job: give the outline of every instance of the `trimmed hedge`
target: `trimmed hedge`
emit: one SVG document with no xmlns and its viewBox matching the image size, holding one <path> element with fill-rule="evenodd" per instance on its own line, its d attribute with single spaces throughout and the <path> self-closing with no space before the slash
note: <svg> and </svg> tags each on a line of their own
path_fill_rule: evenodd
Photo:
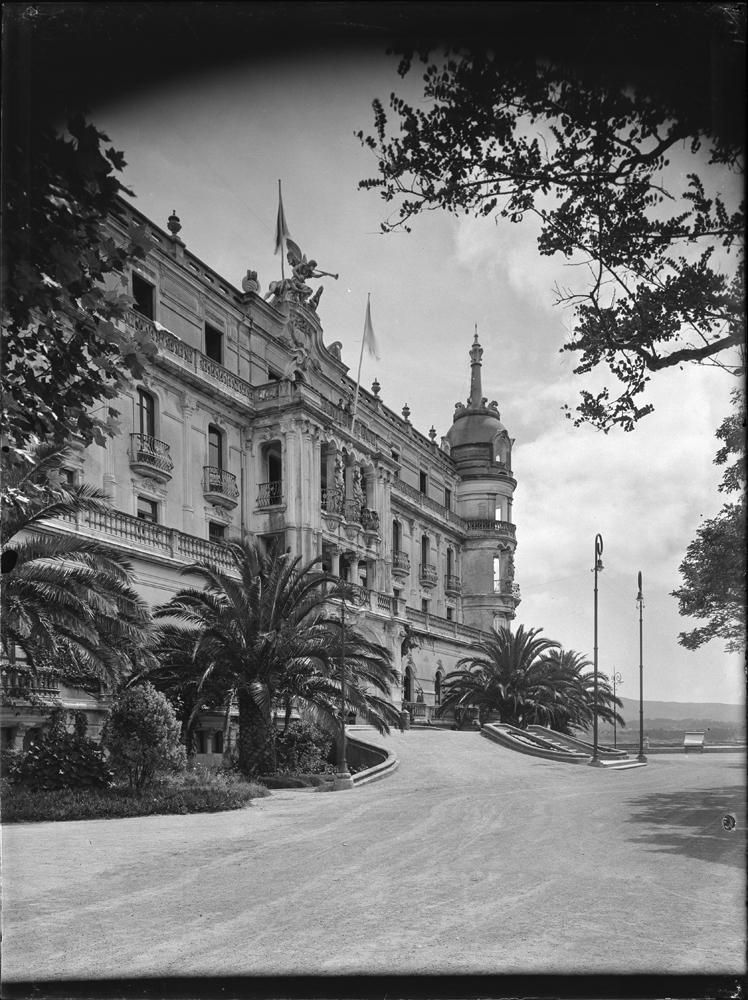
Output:
<svg viewBox="0 0 748 1000">
<path fill-rule="evenodd" d="M 270 794 L 265 787 L 230 773 L 202 771 L 189 772 L 157 779 L 143 794 L 133 794 L 126 785 L 117 785 L 107 790 L 75 789 L 69 788 L 50 791 L 33 791 L 22 786 L 15 786 L 6 781 L 2 782 L 2 818 L 4 823 L 58 821 L 120 818 L 152 815 L 185 814 L 243 809 L 254 798 Z"/>
</svg>

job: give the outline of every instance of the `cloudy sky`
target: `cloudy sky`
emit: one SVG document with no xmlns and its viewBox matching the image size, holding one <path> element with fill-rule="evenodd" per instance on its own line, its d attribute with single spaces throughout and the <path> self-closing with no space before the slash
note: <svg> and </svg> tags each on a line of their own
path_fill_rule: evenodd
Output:
<svg viewBox="0 0 748 1000">
<path fill-rule="evenodd" d="M 519 543 L 515 568 L 523 597 L 517 620 L 591 656 L 593 641 L 593 545 L 598 531 L 604 536 L 604 570 L 599 580 L 600 669 L 623 674 L 622 695 L 638 697 L 638 623 L 636 576 L 642 570 L 645 588 L 645 698 L 670 700 L 740 702 L 746 687 L 741 659 L 727 656 L 717 641 L 693 653 L 677 645 L 678 631 L 698 623 L 681 620 L 670 592 L 679 585 L 678 566 L 701 520 L 714 515 L 721 506 L 714 431 L 728 411 L 732 378 L 715 368 L 691 368 L 656 375 L 650 397 L 657 407 L 632 434 L 575 429 L 560 407 L 575 404 L 581 381 L 571 373 L 573 357 L 559 353 L 571 317 L 554 304 L 553 283 L 571 284 L 580 273 L 538 256 L 530 226 L 430 213 L 417 221 L 411 234 L 380 235 L 379 226 L 388 209 L 376 193 L 357 190 L 358 180 L 375 174 L 373 155 L 353 136 L 357 129 L 371 130 L 373 97 L 387 98 L 392 89 L 417 100 L 419 73 L 402 81 L 383 52 L 328 49 L 324 57 L 272 61 L 187 77 L 92 107 L 91 118 L 126 156 L 125 182 L 136 192 L 135 206 L 162 226 L 173 209 L 184 224 L 181 234 L 190 250 L 238 286 L 248 267 L 258 271 L 263 293 L 280 272 L 273 251 L 278 179 L 282 179 L 285 211 L 292 237 L 324 270 L 340 273 L 339 281 L 327 280 L 319 309 L 327 343 L 342 340 L 345 359 L 355 374 L 368 292 L 382 361 L 364 360 L 363 385 L 378 377 L 385 403 L 398 412 L 408 403 L 414 424 L 425 433 L 434 424 L 440 437 L 449 429 L 455 402 L 469 395 L 468 352 L 476 322 L 484 352 L 484 395 L 499 402 L 503 421 L 516 441 L 513 462 L 518 485 L 513 506 Z M 603 373 L 586 384 L 603 385 Z"/>
</svg>

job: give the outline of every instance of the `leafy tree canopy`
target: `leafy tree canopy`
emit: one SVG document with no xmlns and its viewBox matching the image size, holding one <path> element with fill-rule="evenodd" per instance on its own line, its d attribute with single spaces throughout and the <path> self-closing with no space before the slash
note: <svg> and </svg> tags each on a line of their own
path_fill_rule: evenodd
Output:
<svg viewBox="0 0 748 1000">
<path fill-rule="evenodd" d="M 734 411 L 722 422 L 715 435 L 723 443 L 715 459 L 715 464 L 726 466 L 719 489 L 725 493 L 741 493 L 738 500 L 724 505 L 716 517 L 706 520 L 699 528 L 679 569 L 684 582 L 682 587 L 671 594 L 678 599 L 680 614 L 706 620 L 706 624 L 679 635 L 679 643 L 694 651 L 713 638 L 724 639 L 727 652 L 739 652 L 745 647 L 746 615 L 746 522 L 744 493 L 746 482 L 745 433 L 746 421 L 745 396 L 737 390 L 734 394 Z"/>
<path fill-rule="evenodd" d="M 710 188 L 710 170 L 743 171 L 743 145 L 740 131 L 704 114 L 702 95 L 695 99 L 693 84 L 677 75 L 680 87 L 652 87 L 648 74 L 632 81 L 617 64 L 603 65 L 601 54 L 611 50 L 610 36 L 646 17 L 671 17 L 667 10 L 651 16 L 638 5 L 607 5 L 606 25 L 596 24 L 602 45 L 598 53 L 590 43 L 587 59 L 569 58 L 560 46 L 542 60 L 522 49 L 494 51 L 472 44 L 434 59 L 424 50 L 423 103 L 415 107 L 393 93 L 389 103 L 396 128 L 392 130 L 382 101 L 374 100 L 374 135 L 356 134 L 378 159 L 378 176 L 361 181 L 360 187 L 377 190 L 398 209 L 382 227 L 384 231 L 406 228 L 424 211 L 438 209 L 518 224 L 528 218 L 536 219 L 538 252 L 586 266 L 584 283 L 573 289 L 556 288 L 556 300 L 573 308 L 573 323 L 564 350 L 578 354 L 575 374 L 587 374 L 602 364 L 613 378 L 597 392 L 583 391 L 573 419 L 607 430 L 616 425 L 628 431 L 654 407 L 642 397 L 654 372 L 686 363 L 717 363 L 736 370 L 735 348 L 744 343 L 743 201 Z M 713 39 L 713 5 L 687 5 L 679 12 Z M 401 45 L 400 75 L 409 73 L 416 50 Z M 742 37 L 744 12 L 729 29 Z M 627 50 L 628 64 L 636 63 L 636 51 Z M 709 63 L 709 48 L 696 58 Z M 740 104 L 741 89 L 728 98 Z"/>
<path fill-rule="evenodd" d="M 104 231 L 104 220 L 118 212 L 120 193 L 131 194 L 115 175 L 126 165 L 121 153 L 101 145 L 108 137 L 76 115 L 69 120 L 66 135 L 38 121 L 22 136 L 16 128 L 5 148 L 4 291 L 3 298 L 2 419 L 10 456 L 24 455 L 32 438 L 60 445 L 74 435 L 85 444 L 103 441 L 112 430 L 117 411 L 110 405 L 131 377 L 141 377 L 146 360 L 157 352 L 155 344 L 144 335 L 126 329 L 121 321 L 131 299 L 122 291 L 104 286 L 107 276 L 119 276 L 123 286 L 128 262 L 145 257 L 150 244 L 145 231 L 133 227 L 122 245 Z"/>
</svg>

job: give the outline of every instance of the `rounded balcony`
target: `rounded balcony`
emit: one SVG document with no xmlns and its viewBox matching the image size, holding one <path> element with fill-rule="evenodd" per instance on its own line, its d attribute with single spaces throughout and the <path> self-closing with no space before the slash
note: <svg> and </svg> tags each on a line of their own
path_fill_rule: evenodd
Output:
<svg viewBox="0 0 748 1000">
<path fill-rule="evenodd" d="M 222 469 L 206 465 L 203 469 L 203 493 L 206 500 L 215 506 L 219 506 L 229 509 L 236 508 L 239 496 L 239 491 L 236 481 L 236 476 Z"/>
<path fill-rule="evenodd" d="M 129 460 L 132 470 L 161 482 L 167 482 L 171 479 L 174 464 L 170 456 L 170 449 L 168 444 L 149 435 L 138 433 L 131 433 L 130 438 Z"/>
</svg>

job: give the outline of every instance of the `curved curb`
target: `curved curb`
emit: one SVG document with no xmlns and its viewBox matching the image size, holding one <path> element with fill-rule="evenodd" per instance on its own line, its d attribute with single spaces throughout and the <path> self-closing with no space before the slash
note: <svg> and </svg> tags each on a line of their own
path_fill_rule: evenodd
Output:
<svg viewBox="0 0 748 1000">
<path fill-rule="evenodd" d="M 367 743 L 363 740 L 356 738 L 355 742 L 364 747 L 385 755 L 385 759 L 373 766 L 357 773 L 352 776 L 353 780 L 354 788 L 379 780 L 388 776 L 398 768 L 400 762 L 393 752 L 386 750 L 385 748 Z"/>
</svg>

